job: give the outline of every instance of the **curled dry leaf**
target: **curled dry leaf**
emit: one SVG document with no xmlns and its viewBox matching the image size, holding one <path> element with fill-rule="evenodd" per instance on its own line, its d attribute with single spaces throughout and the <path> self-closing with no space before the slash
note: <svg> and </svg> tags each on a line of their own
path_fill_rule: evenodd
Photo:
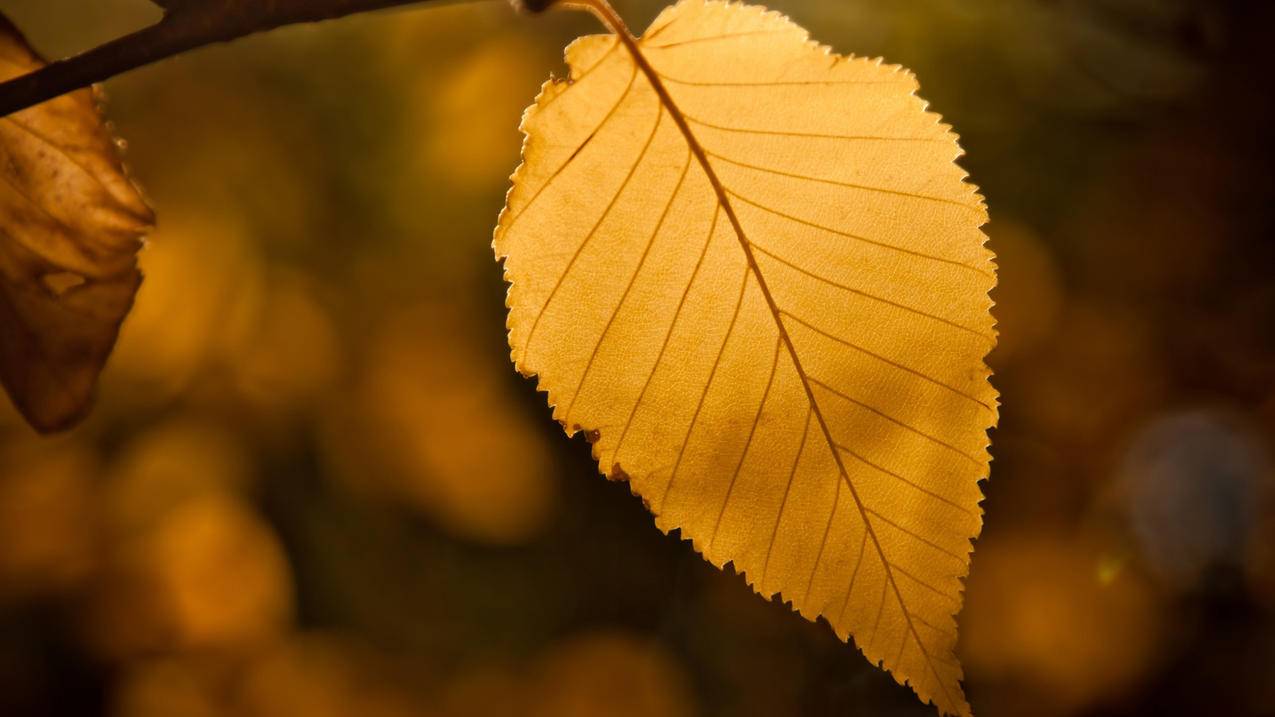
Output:
<svg viewBox="0 0 1275 717">
<path fill-rule="evenodd" d="M 981 529 L 980 481 L 988 474 L 987 429 L 996 422 L 998 401 L 983 359 L 996 340 L 988 295 L 996 280 L 992 254 L 984 247 L 985 207 L 957 164 L 957 138 L 916 96 L 917 81 L 901 67 L 831 54 L 785 17 L 757 7 L 702 0 L 685 0 L 664 12 L 641 39 L 632 38 L 606 6 L 590 4 L 618 33 L 581 38 L 567 49 L 571 80 L 547 83 L 524 119 L 525 153 L 494 239 L 509 282 L 509 337 L 516 366 L 537 376 L 563 426 L 589 432 L 600 467 L 612 479 L 628 479 L 666 532 L 676 529 L 716 566 L 732 563 L 763 596 L 779 594 L 810 620 L 819 617 L 945 713 L 969 715 L 954 647 L 971 541 Z"/>
<path fill-rule="evenodd" d="M 130 309 L 142 277 L 135 262 L 145 232 L 151 227 L 154 217 L 120 162 L 114 138 L 100 116 L 93 90 L 82 90 L 0 119 L 0 380 L 22 414 L 37 430 L 52 431 L 69 427 L 86 413 L 96 379 L 115 342 L 121 322 Z M 44 64 L 9 21 L 0 15 L 0 81 L 31 72 Z"/>
</svg>

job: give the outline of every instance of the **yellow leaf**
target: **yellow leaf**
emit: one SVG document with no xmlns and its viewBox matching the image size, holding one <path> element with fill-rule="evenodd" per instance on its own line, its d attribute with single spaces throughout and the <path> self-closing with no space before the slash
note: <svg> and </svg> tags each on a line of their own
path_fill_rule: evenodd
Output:
<svg viewBox="0 0 1275 717">
<path fill-rule="evenodd" d="M 988 294 L 995 282 L 993 257 L 985 247 L 983 202 L 954 161 L 960 154 L 955 135 L 915 96 L 916 80 L 901 67 L 831 54 L 787 18 L 757 7 L 702 0 L 684 0 L 663 13 L 641 39 L 634 39 L 606 6 L 588 3 L 618 34 L 581 38 L 567 49 L 571 80 L 548 83 L 524 119 L 526 148 L 493 242 L 511 286 L 507 300 L 513 361 L 522 373 L 539 376 L 557 418 L 570 431 L 587 430 L 603 473 L 630 482 L 666 532 L 676 529 L 716 566 L 731 562 L 764 597 L 779 593 L 809 619 L 820 617 L 944 713 L 969 715 L 954 647 L 971 540 L 981 529 L 979 481 L 988 475 L 987 429 L 996 422 L 998 404 L 983 358 L 996 341 Z"/>
<path fill-rule="evenodd" d="M 141 279 L 135 257 L 154 218 L 122 167 L 112 135 L 100 116 L 92 90 L 82 90 L 0 119 L 0 381 L 28 421 L 40 431 L 58 430 L 74 423 L 86 412 L 95 381 L 116 339 L 120 323 L 129 310 Z M 0 82 L 32 71 L 44 65 L 9 21 L 0 15 Z"/>
</svg>

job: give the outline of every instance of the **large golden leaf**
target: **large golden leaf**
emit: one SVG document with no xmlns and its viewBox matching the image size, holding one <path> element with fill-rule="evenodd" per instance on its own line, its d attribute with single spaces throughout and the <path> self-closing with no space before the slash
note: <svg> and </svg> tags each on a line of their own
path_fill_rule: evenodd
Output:
<svg viewBox="0 0 1275 717">
<path fill-rule="evenodd" d="M 30 424 L 43 431 L 65 428 L 85 414 L 98 375 L 115 342 L 120 324 L 131 306 L 141 279 L 135 257 L 153 220 L 151 212 L 122 168 L 111 134 L 99 114 L 93 90 L 82 90 L 0 119 L 0 381 Z M 10 23 L 0 15 L 0 81 L 33 71 L 44 64 Z"/>
<path fill-rule="evenodd" d="M 548 83 L 524 119 L 526 150 L 494 239 L 509 282 L 509 337 L 518 370 L 538 377 L 559 422 L 590 434 L 601 470 L 613 479 L 628 479 L 666 532 L 677 528 L 717 567 L 730 561 L 764 597 L 779 593 L 809 619 L 821 618 L 945 713 L 969 715 L 953 648 L 971 542 L 981 528 L 979 481 L 988 474 L 987 429 L 996 422 L 998 404 L 983 358 L 995 342 L 988 292 L 995 283 L 993 256 L 984 247 L 985 208 L 957 164 L 957 139 L 917 97 L 914 76 L 895 65 L 833 55 L 787 18 L 761 8 L 701 0 L 686 0 L 665 11 L 638 41 L 603 7 L 594 8 L 622 33 L 581 38 L 567 50 L 571 81 Z"/>
</svg>

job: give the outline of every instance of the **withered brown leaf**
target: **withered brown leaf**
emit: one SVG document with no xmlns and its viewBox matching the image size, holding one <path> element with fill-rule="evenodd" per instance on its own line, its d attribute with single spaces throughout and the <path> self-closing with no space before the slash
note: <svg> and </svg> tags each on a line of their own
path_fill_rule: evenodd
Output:
<svg viewBox="0 0 1275 717">
<path fill-rule="evenodd" d="M 0 381 L 21 413 L 38 431 L 47 432 L 68 428 L 86 414 L 98 375 L 115 343 L 121 322 L 129 311 L 142 278 L 135 259 L 154 216 L 121 164 L 116 142 L 100 114 L 95 90 L 81 90 L 0 119 Z M 45 64 L 11 23 L 0 14 L 0 82 L 36 70 Z"/>
</svg>

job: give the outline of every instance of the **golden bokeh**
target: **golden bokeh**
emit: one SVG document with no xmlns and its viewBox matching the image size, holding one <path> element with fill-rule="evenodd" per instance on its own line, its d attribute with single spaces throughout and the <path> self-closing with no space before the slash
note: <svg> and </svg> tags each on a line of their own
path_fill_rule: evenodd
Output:
<svg viewBox="0 0 1275 717">
<path fill-rule="evenodd" d="M 162 403 L 190 388 L 193 381 L 231 357 L 227 349 L 243 345 L 257 319 L 264 290 L 260 261 L 246 237 L 244 228 L 227 216 L 183 216 L 179 210 L 166 215 L 159 231 L 150 239 L 141 261 L 145 279 L 105 379 L 106 391 L 118 403 Z"/>
<path fill-rule="evenodd" d="M 754 595 L 743 576 L 704 563 L 683 534 L 662 535 L 628 485 L 601 480 L 589 449 L 606 450 L 607 424 L 597 444 L 564 439 L 535 383 L 512 372 L 506 324 L 507 288 L 490 246 L 522 140 L 517 124 L 549 76 L 566 77 L 562 47 L 602 27 L 584 13 L 514 14 L 505 3 L 433 2 L 265 34 L 192 52 L 106 82 L 107 111 L 159 222 L 140 258 L 145 278 L 86 422 L 69 435 L 42 440 L 0 399 L 0 715 L 19 717 L 446 717 L 612 715 L 935 715 L 831 629 Z M 1275 294 L 1269 189 L 1272 97 L 1263 78 L 1275 5 L 1187 0 L 842 2 L 775 0 L 771 3 L 835 51 L 908 66 L 967 154 L 958 161 L 986 197 L 1000 284 L 992 296 L 1000 347 L 989 356 L 1002 403 L 976 541 L 954 651 L 966 668 L 965 691 L 978 717 L 1188 715 L 1267 717 L 1275 697 Z M 160 17 L 153 0 L 6 0 L 3 11 L 47 57 L 66 57 Z M 800 123 L 801 92 L 785 90 L 784 102 L 738 105 L 715 123 Z M 564 303 L 560 327 L 596 325 L 595 304 L 625 287 L 605 283 Z M 615 1 L 632 28 L 646 28 L 664 0 Z M 840 277 L 893 291 L 889 260 Z M 803 318 L 823 320 L 864 304 L 824 295 Z M 846 131 L 871 119 L 830 105 L 818 118 Z M 803 162 L 759 141 L 735 160 Z M 838 213 L 831 188 L 825 200 L 792 206 L 803 217 Z M 684 89 L 678 95 L 704 112 L 719 89 Z M 791 256 L 827 270 L 831 243 Z M 664 201 L 672 185 L 638 180 L 633 193 Z M 771 528 L 726 516 L 743 542 Z M 853 561 L 858 543 L 826 550 L 825 564 Z M 757 382 L 708 404 L 760 399 Z M 826 512 L 793 531 L 819 538 Z M 538 268 L 563 266 L 568 254 L 538 254 Z M 876 226 L 912 211 L 885 203 Z M 891 165 L 868 162 L 861 171 L 890 180 Z M 720 132 L 711 148 L 734 149 L 737 134 Z M 683 158 L 659 150 L 653 160 L 679 169 Z M 689 62 L 682 80 L 718 71 Z M 579 191 L 580 210 L 600 211 L 588 190 Z M 815 580 L 811 608 L 834 590 Z M 738 294 L 701 292 L 721 304 Z M 565 228 L 567 211 L 545 221 Z"/>
<path fill-rule="evenodd" d="M 344 480 L 355 487 L 380 492 L 415 508 L 458 537 L 496 545 L 524 542 L 544 530 L 552 514 L 557 487 L 543 433 L 536 431 L 501 390 L 502 378 L 490 358 L 475 347 L 475 338 L 454 312 L 426 307 L 390 317 L 372 337 L 355 396 L 330 419 L 332 450 Z"/>
<path fill-rule="evenodd" d="M 532 707 L 527 714 L 537 717 L 586 717 L 603 713 L 620 717 L 640 717 L 644 715 L 666 715 L 670 717 L 693 717 L 697 712 L 681 667 L 676 660 L 657 644 L 630 635 L 602 633 L 582 635 L 562 642 L 540 657 L 533 669 Z"/>
<path fill-rule="evenodd" d="M 1156 613 L 1156 596 L 1145 580 L 1129 570 L 1114 574 L 1105 557 L 1085 541 L 1067 536 L 1026 534 L 980 549 L 976 580 L 971 583 L 970 609 L 963 615 L 964 647 L 971 678 L 1014 683 L 1034 696 L 1041 714 L 1074 714 L 1093 701 L 1119 694 L 1137 681 L 1146 671 L 1153 669 L 1163 627 Z"/>
<path fill-rule="evenodd" d="M 0 465 L 5 466 L 0 476 L 0 604 L 12 599 L 59 592 L 83 581 L 95 567 L 98 555 L 98 515 L 95 503 L 93 477 L 97 470 L 97 458 L 93 451 L 71 439 L 60 439 L 48 444 L 0 445 Z"/>
</svg>

